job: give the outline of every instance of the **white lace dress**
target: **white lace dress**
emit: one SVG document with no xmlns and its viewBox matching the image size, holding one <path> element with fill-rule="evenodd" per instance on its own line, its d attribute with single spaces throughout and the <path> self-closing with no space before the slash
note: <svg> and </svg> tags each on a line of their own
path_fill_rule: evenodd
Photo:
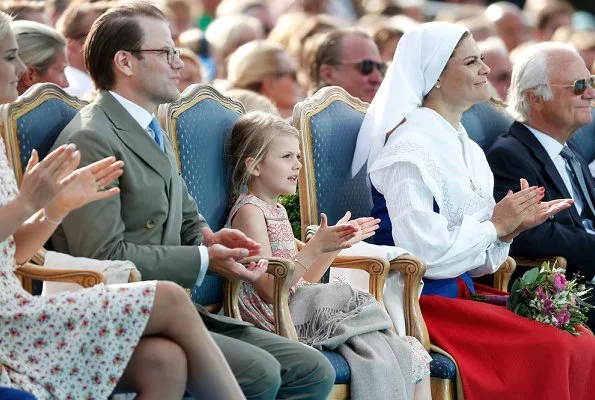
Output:
<svg viewBox="0 0 595 400">
<path fill-rule="evenodd" d="M 23 389 L 42 399 L 106 399 L 113 390 L 124 370 L 145 327 L 151 312 L 156 286 L 156 282 L 141 282 L 133 284 L 108 286 L 98 285 L 90 289 L 44 297 L 32 296 L 23 289 L 17 277 L 13 273 L 15 244 L 12 236 L 0 243 L 0 386 Z M 16 196 L 17 188 L 12 169 L 6 158 L 4 144 L 0 138 L 0 208 Z"/>
</svg>

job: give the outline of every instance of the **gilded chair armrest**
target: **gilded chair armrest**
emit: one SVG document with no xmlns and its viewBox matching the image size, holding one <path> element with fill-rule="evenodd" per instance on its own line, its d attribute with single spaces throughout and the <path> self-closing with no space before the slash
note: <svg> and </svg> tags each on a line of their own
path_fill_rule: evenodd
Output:
<svg viewBox="0 0 595 400">
<path fill-rule="evenodd" d="M 65 282 L 80 284 L 83 288 L 88 288 L 100 283 L 104 283 L 106 278 L 100 273 L 95 271 L 85 270 L 48 268 L 28 263 L 17 266 L 13 270 L 16 275 L 22 278 L 36 279 L 44 281 Z"/>
<path fill-rule="evenodd" d="M 549 256 L 551 257 L 538 258 L 514 257 L 517 266 L 528 268 L 540 267 L 545 262 L 549 262 L 551 266 L 556 265 L 556 267 L 566 270 L 567 266 L 567 261 L 564 257 L 560 256 Z"/>
<path fill-rule="evenodd" d="M 391 261 L 390 266 L 390 271 L 399 271 L 403 276 L 405 283 L 403 297 L 403 302 L 407 335 L 417 338 L 427 351 L 430 347 L 430 341 L 428 331 L 420 309 L 419 298 L 420 285 L 423 277 L 426 271 L 426 265 L 423 259 L 409 254 L 404 254 Z"/>
<path fill-rule="evenodd" d="M 315 234 L 319 228 L 319 225 L 308 225 L 305 229 L 305 233 L 306 233 L 304 237 L 306 242 L 310 240 Z"/>
<path fill-rule="evenodd" d="M 509 255 L 506 260 L 500 265 L 499 269 L 495 272 L 493 277 L 494 281 L 493 285 L 495 289 L 507 292 L 509 283 L 513 273 L 516 269 L 517 261 L 511 257 Z"/>
<path fill-rule="evenodd" d="M 277 334 L 288 338 L 297 341 L 297 334 L 289 313 L 288 300 L 288 295 L 294 268 L 294 263 L 290 260 L 277 257 L 269 257 L 267 273 L 274 277 L 273 311 L 275 322 L 275 330 Z M 238 302 L 238 298 L 241 281 L 232 281 L 228 280 L 225 282 L 224 297 L 224 311 L 225 315 L 236 319 L 241 320 Z M 258 256 L 245 258 L 240 262 L 246 266 L 253 262 L 257 262 L 263 258 Z"/>
<path fill-rule="evenodd" d="M 38 265 L 44 265 L 45 261 L 45 258 L 47 251 L 44 247 L 39 248 L 34 255 L 31 260 L 32 263 Z"/>
<path fill-rule="evenodd" d="M 332 262 L 331 267 L 345 268 L 362 270 L 368 272 L 370 276 L 369 281 L 369 291 L 384 308 L 383 295 L 384 284 L 390 268 L 389 262 L 385 259 L 381 257 L 361 256 L 343 256 L 339 255 Z"/>
<path fill-rule="evenodd" d="M 140 282 L 142 280 L 142 276 L 140 272 L 137 268 L 133 268 L 130 272 L 128 283 L 136 282 Z"/>
</svg>

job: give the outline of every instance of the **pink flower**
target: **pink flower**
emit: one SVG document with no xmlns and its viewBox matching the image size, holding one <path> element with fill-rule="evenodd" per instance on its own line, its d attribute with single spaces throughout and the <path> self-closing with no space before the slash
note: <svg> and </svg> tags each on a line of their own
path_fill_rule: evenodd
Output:
<svg viewBox="0 0 595 400">
<path fill-rule="evenodd" d="M 558 315 L 556 317 L 557 320 L 560 325 L 563 325 L 567 324 L 570 320 L 570 313 L 566 311 L 565 311 L 558 313 Z"/>
<path fill-rule="evenodd" d="M 555 274 L 553 281 L 553 285 L 556 290 L 557 293 L 561 292 L 565 290 L 567 286 L 567 281 L 564 275 L 560 274 Z"/>
<path fill-rule="evenodd" d="M 545 292 L 542 286 L 538 286 L 536 290 L 536 295 L 537 299 L 542 300 L 543 300 L 547 297 L 546 296 Z"/>
</svg>

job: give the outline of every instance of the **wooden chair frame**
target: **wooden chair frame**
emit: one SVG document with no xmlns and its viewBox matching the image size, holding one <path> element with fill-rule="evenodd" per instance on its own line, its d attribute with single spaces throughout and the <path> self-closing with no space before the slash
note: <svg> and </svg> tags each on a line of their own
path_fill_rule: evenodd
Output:
<svg viewBox="0 0 595 400">
<path fill-rule="evenodd" d="M 9 161 L 13 167 L 17 181 L 20 185 L 23 175 L 23 167 L 20 161 L 20 149 L 18 143 L 18 119 L 48 100 L 55 99 L 62 101 L 71 107 L 79 110 L 89 103 L 70 95 L 57 85 L 50 83 L 41 83 L 33 86 L 20 96 L 14 102 L 0 106 L 0 129 L 3 135 L 7 149 L 7 156 Z"/>
<path fill-rule="evenodd" d="M 350 96 L 340 87 L 325 87 L 320 90 L 312 97 L 296 105 L 293 114 L 293 125 L 299 130 L 303 166 L 299 176 L 299 190 L 302 239 L 307 240 L 315 230 L 318 223 L 319 210 L 316 195 L 316 184 L 312 146 L 312 135 L 311 118 L 336 101 L 341 101 L 358 111 L 365 113 L 367 109 L 367 104 L 356 98 Z M 337 267 L 363 270 L 369 273 L 369 291 L 384 308 L 383 293 L 384 284 L 389 271 L 400 271 L 405 280 L 404 305 L 405 312 L 406 334 L 417 338 L 427 350 L 430 346 L 430 342 L 428 332 L 420 310 L 418 297 L 420 284 L 426 270 L 425 262 L 418 257 L 411 255 L 403 255 L 390 262 L 383 258 L 377 257 L 338 256 L 333 262 L 332 266 Z M 332 399 L 348 398 L 348 385 L 336 385 L 331 395 Z"/>
<path fill-rule="evenodd" d="M 69 106 L 79 110 L 89 103 L 68 94 L 63 89 L 52 83 L 41 83 L 33 86 L 12 103 L 0 105 L 0 128 L 6 147 L 7 157 L 12 166 L 19 186 L 22 180 L 24 170 L 21 164 L 21 157 L 18 139 L 18 119 L 48 100 L 54 99 L 62 101 Z M 34 256 L 31 262 L 15 266 L 14 273 L 20 278 L 24 289 L 30 292 L 32 291 L 31 279 L 49 281 L 76 283 L 86 288 L 105 282 L 105 277 L 99 272 L 88 270 L 47 268 L 43 267 L 46 251 L 42 247 Z M 140 273 L 135 269 L 130 273 L 129 282 L 140 281 Z"/>
<path fill-rule="evenodd" d="M 159 109 L 159 116 L 160 122 L 166 129 L 171 139 L 173 146 L 179 170 L 181 172 L 181 165 L 180 161 L 176 123 L 181 114 L 200 102 L 206 99 L 214 100 L 226 108 L 241 115 L 245 114 L 245 109 L 241 103 L 223 95 L 210 85 L 202 84 L 196 84 L 186 89 L 179 99 L 171 103 L 161 105 Z M 294 266 L 292 261 L 274 257 L 268 258 L 269 264 L 267 272 L 274 276 L 274 296 L 273 309 L 275 314 L 276 332 L 287 337 L 298 339 L 289 314 L 288 301 L 288 295 Z M 239 281 L 226 281 L 224 285 L 224 294 L 223 307 L 225 315 L 241 320 L 238 304 Z M 260 260 L 260 257 L 251 257 L 242 261 L 246 266 L 252 261 Z"/>
</svg>

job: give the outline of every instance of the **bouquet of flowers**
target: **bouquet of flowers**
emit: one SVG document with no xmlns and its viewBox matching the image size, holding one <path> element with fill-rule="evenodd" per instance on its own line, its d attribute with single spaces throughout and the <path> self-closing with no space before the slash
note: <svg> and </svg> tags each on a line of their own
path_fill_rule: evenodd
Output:
<svg viewBox="0 0 595 400">
<path fill-rule="evenodd" d="M 584 301 L 591 288 L 584 290 L 584 285 L 580 285 L 575 278 L 569 281 L 565 278 L 563 269 L 552 267 L 546 262 L 540 268 L 535 268 L 528 271 L 519 279 L 514 282 L 507 303 L 507 308 L 518 315 L 562 329 L 574 335 L 579 335 L 575 325 L 583 324 L 587 319 L 584 311 L 593 307 Z"/>
</svg>

